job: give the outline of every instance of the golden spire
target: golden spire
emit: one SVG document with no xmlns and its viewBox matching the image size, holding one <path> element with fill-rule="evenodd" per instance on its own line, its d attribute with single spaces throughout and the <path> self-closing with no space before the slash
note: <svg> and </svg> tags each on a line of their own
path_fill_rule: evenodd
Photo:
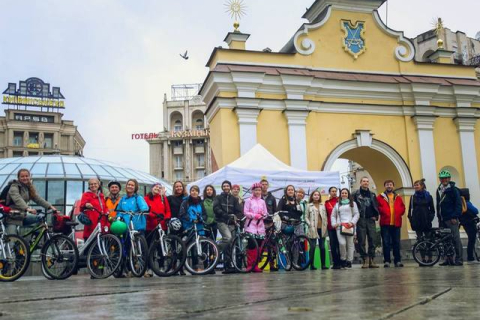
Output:
<svg viewBox="0 0 480 320">
<path fill-rule="evenodd" d="M 439 49 L 443 49 L 444 47 L 444 42 L 441 38 L 444 28 L 444 24 L 442 18 L 438 17 L 436 21 L 433 24 L 435 28 L 435 33 L 437 37 L 437 45 Z"/>
<path fill-rule="evenodd" d="M 240 25 L 239 21 L 242 17 L 246 15 L 246 9 L 247 7 L 243 0 L 227 0 L 224 5 L 226 7 L 226 11 L 225 12 L 229 14 L 234 21 L 234 25 L 233 23 L 235 33 L 240 31 L 238 29 Z"/>
</svg>

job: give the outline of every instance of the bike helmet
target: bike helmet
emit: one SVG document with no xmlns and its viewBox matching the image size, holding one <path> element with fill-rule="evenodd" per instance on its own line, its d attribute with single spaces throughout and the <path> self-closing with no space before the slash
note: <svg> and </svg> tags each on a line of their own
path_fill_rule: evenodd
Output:
<svg viewBox="0 0 480 320">
<path fill-rule="evenodd" d="M 110 181 L 108 184 L 108 188 L 109 188 L 113 185 L 117 185 L 119 188 L 120 191 L 122 188 L 120 182 L 113 180 L 115 181 Z"/>
<path fill-rule="evenodd" d="M 255 183 L 251 186 L 251 189 L 252 191 L 258 188 L 260 188 L 261 190 L 262 186 L 261 183 L 257 183 L 259 182 Z"/>
<path fill-rule="evenodd" d="M 122 221 L 117 220 L 112 223 L 110 229 L 111 233 L 115 235 L 122 235 L 126 233 L 128 229 L 128 227 L 126 223 Z"/>
<path fill-rule="evenodd" d="M 441 172 L 440 170 L 439 177 L 440 179 L 445 178 L 451 178 L 451 173 L 447 170 L 442 170 Z"/>
<path fill-rule="evenodd" d="M 84 225 L 91 225 L 92 223 L 92 222 L 88 216 L 83 212 L 81 213 L 77 216 L 77 220 Z"/>
<path fill-rule="evenodd" d="M 172 218 L 169 223 L 169 227 L 171 231 L 173 231 L 177 232 L 181 230 L 182 226 L 182 225 L 181 221 L 177 218 Z"/>
</svg>

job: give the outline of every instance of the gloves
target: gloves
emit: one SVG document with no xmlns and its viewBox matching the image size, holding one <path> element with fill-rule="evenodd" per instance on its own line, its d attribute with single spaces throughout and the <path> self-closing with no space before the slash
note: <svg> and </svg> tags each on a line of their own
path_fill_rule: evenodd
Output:
<svg viewBox="0 0 480 320">
<path fill-rule="evenodd" d="M 259 213 L 258 213 L 254 215 L 254 219 L 259 220 L 261 220 L 263 217 L 263 215 Z"/>
</svg>

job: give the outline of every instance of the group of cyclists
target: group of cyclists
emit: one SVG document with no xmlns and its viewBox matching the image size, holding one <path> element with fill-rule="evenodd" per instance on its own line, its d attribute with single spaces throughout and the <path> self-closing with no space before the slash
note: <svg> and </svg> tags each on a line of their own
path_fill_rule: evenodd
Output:
<svg viewBox="0 0 480 320">
<path fill-rule="evenodd" d="M 360 182 L 360 188 L 352 193 L 346 188 L 329 187 L 329 198 L 323 203 L 320 189 L 313 190 L 307 200 L 305 191 L 292 185 L 286 186 L 279 202 L 269 190 L 269 182 L 265 179 L 253 184 L 244 200 L 240 195 L 241 188 L 227 180 L 221 184 L 221 193 L 217 195 L 215 187 L 209 184 L 202 190 L 193 184 L 187 192 L 184 182 L 176 181 L 173 185 L 173 194 L 167 196 L 165 187 L 158 183 L 153 184 L 149 193 L 144 196 L 138 194 L 139 185 L 135 179 L 128 180 L 122 194 L 122 184 L 112 180 L 108 185 L 108 195 L 104 197 L 100 180 L 93 178 L 88 181 L 88 190 L 81 197 L 78 221 L 84 225 L 83 234 L 85 243 L 93 247 L 80 250 L 86 253 L 88 269 L 93 278 L 103 278 L 112 274 L 119 277 L 160 275 L 185 275 L 184 266 L 191 274 L 214 274 L 217 266 L 223 264 L 223 273 L 251 272 L 258 273 L 268 269 L 273 272 L 293 266 L 296 270 L 316 270 L 315 259 L 317 244 L 320 252 L 320 269 L 328 269 L 326 239 L 329 238 L 332 269 L 351 269 L 355 250 L 360 254 L 363 269 L 380 267 L 375 263 L 377 220 L 380 224 L 384 267 L 403 267 L 400 251 L 400 239 L 403 217 L 407 210 L 402 197 L 395 192 L 395 183 L 391 179 L 384 182 L 384 192 L 378 195 L 369 189 L 370 180 L 365 176 Z M 467 189 L 459 190 L 451 180 L 451 174 L 445 170 L 439 173 L 440 184 L 436 192 L 436 208 L 432 196 L 426 189 L 425 180 L 415 181 L 408 209 L 408 219 L 421 245 L 417 246 L 418 256 L 414 257 L 420 266 L 434 265 L 443 254 L 445 260 L 441 265 L 463 265 L 463 253 L 459 230 L 461 224 L 469 237 L 467 254 L 469 262 L 474 260 L 474 248 L 477 235 L 478 211 L 470 201 Z M 32 202 L 54 213 L 57 209 L 39 196 L 34 187 L 28 170 L 22 168 L 18 173 L 18 179 L 9 183 L 1 205 L 3 231 L 2 240 L 8 235 L 14 238 L 19 226 L 31 226 L 46 219 L 28 204 Z M 56 258 L 46 259 L 42 269 L 49 269 L 55 263 L 71 262 L 72 258 L 60 257 L 54 252 L 73 252 L 75 263 L 70 269 L 64 269 L 52 278 L 64 278 L 78 271 L 79 249 L 64 235 L 63 242 L 57 241 L 51 252 Z M 436 229 L 431 227 L 436 213 L 442 230 L 447 230 L 452 249 L 440 252 L 435 241 Z M 8 260 L 5 256 L 0 262 L 0 274 L 5 273 Z M 77 223 L 71 221 L 67 226 L 74 227 Z M 47 249 L 42 255 L 50 256 Z M 393 265 L 390 257 L 393 250 Z"/>
</svg>

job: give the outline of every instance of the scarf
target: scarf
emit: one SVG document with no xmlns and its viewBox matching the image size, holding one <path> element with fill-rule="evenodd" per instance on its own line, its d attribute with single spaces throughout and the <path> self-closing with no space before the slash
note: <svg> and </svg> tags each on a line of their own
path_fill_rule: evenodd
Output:
<svg viewBox="0 0 480 320">
<path fill-rule="evenodd" d="M 350 200 L 348 199 L 343 199 L 340 201 L 341 205 L 348 205 L 350 202 Z"/>
</svg>

